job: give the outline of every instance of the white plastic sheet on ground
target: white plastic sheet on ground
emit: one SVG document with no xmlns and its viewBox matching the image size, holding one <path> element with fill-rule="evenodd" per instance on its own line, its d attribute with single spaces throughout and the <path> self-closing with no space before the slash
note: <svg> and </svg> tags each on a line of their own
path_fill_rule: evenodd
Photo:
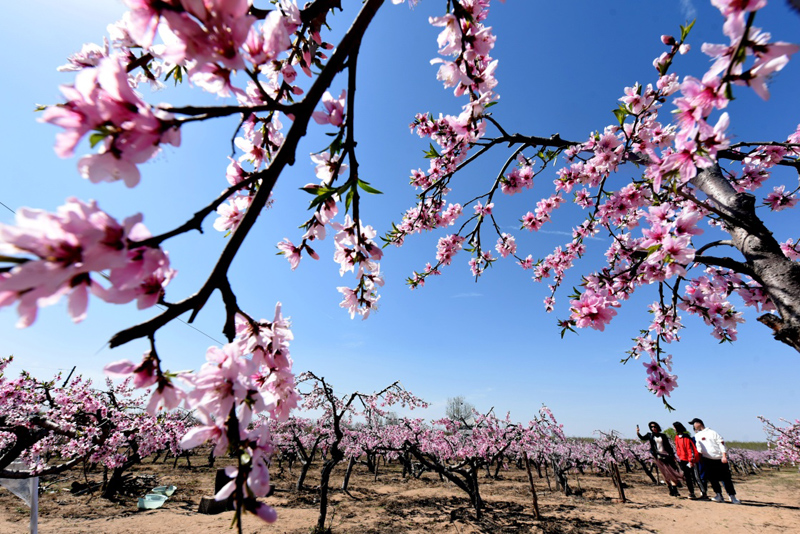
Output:
<svg viewBox="0 0 800 534">
<path fill-rule="evenodd" d="M 0 485 L 6 488 L 25 502 L 27 506 L 31 508 L 31 512 L 30 533 L 37 534 L 38 514 L 38 477 L 24 479 L 8 479 L 0 478 Z M 27 470 L 29 466 L 18 460 L 14 460 L 6 469 L 9 471 L 18 471 Z"/>
<path fill-rule="evenodd" d="M 6 488 L 24 501 L 29 508 L 32 503 L 32 496 L 34 491 L 38 492 L 38 477 L 29 479 L 6 479 L 0 478 L 0 485 Z M 18 471 L 27 470 L 28 466 L 19 460 L 15 460 L 5 469 L 9 471 Z"/>
</svg>

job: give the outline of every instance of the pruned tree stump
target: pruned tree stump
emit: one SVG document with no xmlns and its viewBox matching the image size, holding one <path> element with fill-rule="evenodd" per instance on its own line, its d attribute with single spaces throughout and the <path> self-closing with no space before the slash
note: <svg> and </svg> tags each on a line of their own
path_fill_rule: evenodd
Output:
<svg viewBox="0 0 800 534">
<path fill-rule="evenodd" d="M 218 501 L 212 496 L 210 497 L 202 497 L 198 509 L 199 514 L 214 515 L 228 511 L 228 500 Z"/>
</svg>

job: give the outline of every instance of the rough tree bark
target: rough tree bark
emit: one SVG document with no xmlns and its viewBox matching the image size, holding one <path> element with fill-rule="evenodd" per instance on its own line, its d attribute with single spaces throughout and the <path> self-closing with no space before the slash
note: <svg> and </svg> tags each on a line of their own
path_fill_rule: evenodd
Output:
<svg viewBox="0 0 800 534">
<path fill-rule="evenodd" d="M 777 314 L 769 313 L 760 316 L 758 320 L 772 329 L 774 338 L 800 351 L 800 264 L 787 258 L 782 251 L 778 242 L 755 213 L 755 196 L 749 193 L 737 193 L 730 183 L 723 175 L 719 166 L 715 165 L 700 171 L 691 182 L 711 200 L 724 218 L 727 232 L 731 235 L 732 245 L 744 256 L 744 263 L 728 258 L 697 256 L 695 262 L 729 268 L 752 277 L 760 284 L 775 306 Z"/>
</svg>

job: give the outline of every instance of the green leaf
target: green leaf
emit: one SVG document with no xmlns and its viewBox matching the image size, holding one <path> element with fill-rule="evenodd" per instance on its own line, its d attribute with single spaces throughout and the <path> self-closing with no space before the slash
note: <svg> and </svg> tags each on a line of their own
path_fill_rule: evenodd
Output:
<svg viewBox="0 0 800 534">
<path fill-rule="evenodd" d="M 621 127 L 623 125 L 625 120 L 628 115 L 628 111 L 621 107 L 614 110 L 613 109 L 613 113 L 617 119 Z"/>
<path fill-rule="evenodd" d="M 175 85 L 182 82 L 182 71 L 180 66 L 176 66 L 172 69 L 164 76 L 164 81 L 170 80 L 168 79 L 173 78 Z"/>
<path fill-rule="evenodd" d="M 97 132 L 90 135 L 89 140 L 91 148 L 94 148 L 97 144 L 101 142 L 106 138 L 108 134 L 106 133 Z"/>
<path fill-rule="evenodd" d="M 685 26 L 681 25 L 680 27 L 681 31 L 681 42 L 683 42 L 686 38 L 693 27 L 696 21 L 696 19 L 695 19 Z"/>
<path fill-rule="evenodd" d="M 574 333 L 577 333 L 572 327 L 570 323 L 569 322 L 565 322 L 560 334 L 561 335 L 561 339 L 563 339 L 567 331 Z"/>
<path fill-rule="evenodd" d="M 491 101 L 493 102 L 490 102 L 484 106 L 484 110 L 487 109 L 488 109 L 498 104 L 500 102 L 496 101 Z"/>
<path fill-rule="evenodd" d="M 326 201 L 330 197 L 332 193 L 331 194 L 325 195 L 319 195 L 314 198 L 309 205 L 309 209 L 314 208 L 318 205 Z"/>
<path fill-rule="evenodd" d="M 336 155 L 340 153 L 342 148 L 342 140 L 341 136 L 337 136 L 333 141 L 330 146 L 330 150 L 333 155 Z"/>
<path fill-rule="evenodd" d="M 10 263 L 19 264 L 25 263 L 30 260 L 14 257 L 12 256 L 0 255 L 0 262 L 6 262 Z"/>
<path fill-rule="evenodd" d="M 727 99 L 731 101 L 734 100 L 734 97 L 731 83 L 727 83 L 726 86 L 725 92 L 726 96 Z"/>
<path fill-rule="evenodd" d="M 313 208 L 318 205 L 326 201 L 333 195 L 338 191 L 331 189 L 326 186 L 323 186 L 318 188 L 316 192 L 316 196 L 310 203 L 309 208 Z M 311 191 L 304 189 L 304 190 L 311 193 Z"/>
<path fill-rule="evenodd" d="M 354 196 L 354 192 L 351 188 L 347 194 L 346 199 L 346 203 L 345 201 L 346 208 L 345 212 L 348 212 Z"/>
<path fill-rule="evenodd" d="M 426 159 L 430 159 L 440 157 L 440 154 L 439 154 L 431 143 L 428 151 L 424 152 L 425 156 Z"/>
<path fill-rule="evenodd" d="M 355 186 L 356 185 L 349 180 L 335 190 L 336 194 L 338 194 L 342 198 L 343 194 L 349 190 L 352 190 Z"/>
<path fill-rule="evenodd" d="M 383 194 L 382 192 L 370 186 L 368 182 L 359 179 L 358 182 L 358 186 L 362 189 L 368 193 L 373 194 Z"/>
</svg>

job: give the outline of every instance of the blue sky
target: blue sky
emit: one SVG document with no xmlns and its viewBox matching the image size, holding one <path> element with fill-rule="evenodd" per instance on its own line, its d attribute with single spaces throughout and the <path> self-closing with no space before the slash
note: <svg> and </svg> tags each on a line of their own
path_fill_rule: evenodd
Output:
<svg viewBox="0 0 800 534">
<path fill-rule="evenodd" d="M 678 410 L 670 415 L 644 387 L 645 372 L 639 363 L 618 364 L 638 330 L 650 322 L 645 309 L 654 297 L 646 289 L 626 304 L 605 332 L 585 331 L 561 339 L 555 320 L 567 316 L 567 293 L 558 294 L 555 313 L 545 314 L 541 303 L 548 290 L 511 262 L 499 262 L 475 284 L 463 255 L 423 289 L 409 291 L 403 280 L 434 258 L 437 234 L 414 236 L 401 249 L 388 248 L 382 264 L 386 279 L 378 312 L 365 321 L 351 320 L 339 304 L 338 285 L 353 285 L 349 274 L 340 279 L 329 241 L 317 247 L 321 261 L 304 260 L 294 273 L 274 247 L 285 236 L 297 242 L 308 196 L 297 189 L 314 179 L 313 166 L 305 155 L 326 146 L 325 129 L 312 128 L 300 148 L 297 163 L 279 179 L 274 207 L 265 213 L 232 267 L 231 278 L 243 307 L 255 316 L 270 318 L 276 300 L 293 320 L 295 370 L 309 369 L 331 381 L 341 392 L 374 390 L 397 380 L 433 405 L 424 416 L 441 417 L 447 398 L 462 395 L 480 410 L 511 411 L 513 419 L 528 420 L 546 403 L 571 435 L 589 435 L 594 430 L 616 429 L 631 437 L 635 426 L 654 419 L 664 425 L 698 416 L 729 439 L 763 440 L 757 416 L 796 417 L 799 409 L 795 387 L 800 365 L 797 353 L 775 341 L 750 313 L 736 343 L 719 345 L 699 319 L 685 316 L 683 341 L 671 347 L 680 386 L 670 401 Z M 182 148 L 169 147 L 142 168 L 142 183 L 131 191 L 120 183 L 92 185 L 79 178 L 75 159 L 59 160 L 52 151 L 56 128 L 35 122 L 34 105 L 60 102 L 58 84 L 71 82 L 73 75 L 54 70 L 85 42 L 101 42 L 107 24 L 124 12 L 121 3 L 83 0 L 35 0 L 7 5 L 0 40 L 7 72 L 16 74 L 3 84 L 3 175 L 0 202 L 13 209 L 24 206 L 53 210 L 69 196 L 94 200 L 118 219 L 142 211 L 147 226 L 156 234 L 181 223 L 223 189 L 233 119 L 185 127 Z M 694 49 L 677 61 L 676 72 L 701 76 L 709 61 L 699 50 L 703 41 L 724 42 L 719 11 L 703 1 L 542 2 L 512 0 L 494 3 L 488 24 L 495 28 L 500 101 L 493 114 L 510 131 L 578 140 L 614 121 L 611 111 L 625 86 L 656 81 L 651 61 L 664 50 L 658 36 L 678 32 L 678 25 L 695 16 L 698 21 L 689 39 Z M 444 0 L 422 0 L 415 10 L 385 4 L 365 38 L 359 63 L 357 130 L 361 176 L 386 194 L 364 198 L 361 218 L 382 233 L 415 201 L 407 179 L 410 169 L 428 165 L 421 155 L 428 145 L 407 130 L 416 111 L 458 113 L 461 103 L 435 79 L 436 29 L 427 25 L 428 16 L 442 14 Z M 35 325 L 18 331 L 13 307 L 0 310 L 1 353 L 16 355 L 14 370 L 24 368 L 43 378 L 77 364 L 79 372 L 100 379 L 103 364 L 122 358 L 137 359 L 147 346 L 136 342 L 111 351 L 105 343 L 112 334 L 155 313 L 91 301 L 88 319 L 73 326 L 62 304 L 42 309 Z M 795 59 L 771 83 L 772 100 L 764 102 L 742 89 L 729 110 L 736 139 L 761 141 L 783 138 L 800 123 L 800 60 Z M 516 236 L 521 250 L 540 258 L 567 241 L 579 214 L 568 208 L 539 234 L 517 231 L 519 217 L 551 190 L 552 174 L 544 173 L 531 193 L 496 199 L 499 224 Z M 157 334 L 159 351 L 170 369 L 198 368 L 212 339 L 223 340 L 221 306 L 217 296 L 191 327 L 175 322 Z M 179 275 L 168 288 L 168 300 L 177 300 L 196 290 L 225 242 L 207 220 L 207 233 L 182 236 L 165 244 Z M 493 179 L 509 152 L 499 152 L 472 166 L 458 181 L 453 200 L 466 201 Z M 772 32 L 774 40 L 797 41 L 799 17 L 774 0 L 757 18 L 756 24 Z M 151 102 L 224 104 L 197 90 L 169 89 L 144 95 Z M 590 253 L 573 271 L 567 289 L 596 267 L 608 242 L 601 238 L 590 242 Z M 797 236 L 797 214 L 787 211 L 767 219 L 779 240 Z M 346 12 L 331 18 L 331 25 L 346 23 L 359 2 L 346 1 Z M 0 222 L 11 223 L 14 215 L 0 206 Z M 337 95 L 346 83 L 341 75 L 330 91 Z M 795 184 L 792 174 L 776 176 Z"/>
</svg>

